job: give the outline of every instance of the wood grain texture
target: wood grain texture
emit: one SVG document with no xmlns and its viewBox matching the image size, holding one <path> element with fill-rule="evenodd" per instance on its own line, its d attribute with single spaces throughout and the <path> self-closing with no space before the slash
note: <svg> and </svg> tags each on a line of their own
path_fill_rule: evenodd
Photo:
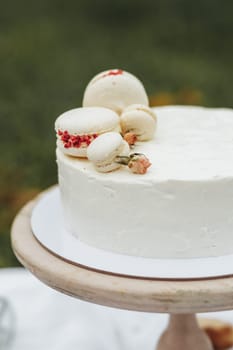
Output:
<svg viewBox="0 0 233 350">
<path fill-rule="evenodd" d="M 12 247 L 19 261 L 39 279 L 49 286 L 68 295 L 91 302 L 113 307 L 124 309 L 143 311 L 148 312 L 171 313 L 179 314 L 225 310 L 233 309 L 233 278 L 229 277 L 207 280 L 185 281 L 157 280 L 139 279 L 131 277 L 121 277 L 98 272 L 79 267 L 64 261 L 47 251 L 35 238 L 32 233 L 30 223 L 30 219 L 33 208 L 36 202 L 43 193 L 34 200 L 25 205 L 15 218 L 12 227 Z"/>
<path fill-rule="evenodd" d="M 199 327 L 197 321 L 196 316 L 192 314 L 180 315 L 171 315 L 168 326 L 160 338 L 157 346 L 156 350 L 202 350 L 213 350 L 212 344 L 210 340 L 207 336 Z"/>
</svg>

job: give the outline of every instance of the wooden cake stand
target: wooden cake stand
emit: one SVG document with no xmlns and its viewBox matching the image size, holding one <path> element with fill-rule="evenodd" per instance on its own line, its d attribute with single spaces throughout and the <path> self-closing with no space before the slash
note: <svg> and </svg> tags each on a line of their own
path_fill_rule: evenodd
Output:
<svg viewBox="0 0 233 350">
<path fill-rule="evenodd" d="M 87 301 L 112 307 L 147 312 L 170 313 L 169 325 L 158 341 L 156 350 L 212 350 L 212 345 L 204 332 L 199 328 L 196 318 L 195 313 L 216 311 L 233 309 L 233 277 L 216 278 L 197 280 L 164 280 L 129 277 L 121 277 L 117 275 L 99 272 L 69 263 L 49 252 L 38 242 L 32 233 L 30 223 L 31 213 L 39 197 L 24 206 L 15 218 L 12 228 L 12 244 L 14 252 L 20 262 L 38 278 L 47 285 L 65 294 Z"/>
</svg>

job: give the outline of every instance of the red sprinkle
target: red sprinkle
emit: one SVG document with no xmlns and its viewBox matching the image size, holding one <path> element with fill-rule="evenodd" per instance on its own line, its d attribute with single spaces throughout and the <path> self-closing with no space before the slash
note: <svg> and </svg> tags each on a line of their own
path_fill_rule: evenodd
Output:
<svg viewBox="0 0 233 350">
<path fill-rule="evenodd" d="M 122 75 L 124 71 L 120 69 L 115 69 L 117 70 L 111 70 L 103 75 L 102 77 L 111 76 Z"/>
<path fill-rule="evenodd" d="M 78 135 L 72 135 L 68 133 L 69 132 L 65 130 L 64 132 L 58 129 L 57 134 L 59 137 L 60 135 L 60 139 L 63 143 L 65 148 L 72 148 L 70 147 L 78 148 L 82 146 L 88 146 L 97 136 L 98 138 L 98 134 L 94 133 L 96 134 Z"/>
<path fill-rule="evenodd" d="M 69 140 L 68 142 L 64 144 L 65 149 L 66 148 L 70 148 L 72 145 L 72 144 Z"/>
</svg>

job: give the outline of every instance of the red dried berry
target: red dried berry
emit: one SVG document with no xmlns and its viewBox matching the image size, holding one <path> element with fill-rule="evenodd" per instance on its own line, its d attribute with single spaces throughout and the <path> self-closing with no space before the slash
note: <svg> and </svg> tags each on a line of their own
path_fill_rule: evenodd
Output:
<svg viewBox="0 0 233 350">
<path fill-rule="evenodd" d="M 82 146 L 82 144 L 86 144 L 88 146 L 98 135 L 99 134 L 80 135 L 70 135 L 67 130 L 63 132 L 60 130 L 58 130 L 58 134 L 60 137 L 61 141 L 63 141 L 65 149 L 66 148 L 68 148 L 73 147 L 78 148 Z"/>
<path fill-rule="evenodd" d="M 64 146 L 66 148 L 70 148 L 72 145 L 73 144 L 69 141 L 65 143 Z"/>
<path fill-rule="evenodd" d="M 109 71 L 107 75 L 109 75 L 112 76 L 110 75 L 116 76 L 114 75 L 119 75 L 123 74 L 123 70 L 119 69 L 115 70 L 113 70 Z"/>
</svg>

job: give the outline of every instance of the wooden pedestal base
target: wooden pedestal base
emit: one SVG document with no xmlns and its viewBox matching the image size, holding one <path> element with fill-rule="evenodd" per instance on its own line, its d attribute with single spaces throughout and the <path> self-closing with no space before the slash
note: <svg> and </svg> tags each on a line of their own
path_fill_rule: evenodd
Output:
<svg viewBox="0 0 233 350">
<path fill-rule="evenodd" d="M 198 280 L 168 280 L 127 277 L 104 273 L 81 266 L 76 266 L 61 259 L 50 252 L 39 243 L 34 236 L 31 229 L 30 221 L 33 208 L 39 198 L 27 204 L 19 213 L 15 219 L 12 228 L 12 247 L 19 261 L 39 279 L 52 288 L 71 296 L 94 303 L 117 308 L 147 312 L 170 313 L 170 321 L 166 330 L 162 335 L 157 346 L 157 350 L 213 350 L 210 342 L 206 335 L 198 326 L 195 313 L 216 311 L 233 309 L 233 276 Z M 56 240 L 56 232 L 50 233 Z"/>
<path fill-rule="evenodd" d="M 214 350 L 209 339 L 205 333 L 199 328 L 196 318 L 195 314 L 174 314 L 170 316 L 169 324 L 167 328 L 161 336 L 157 346 L 155 350 Z"/>
</svg>

